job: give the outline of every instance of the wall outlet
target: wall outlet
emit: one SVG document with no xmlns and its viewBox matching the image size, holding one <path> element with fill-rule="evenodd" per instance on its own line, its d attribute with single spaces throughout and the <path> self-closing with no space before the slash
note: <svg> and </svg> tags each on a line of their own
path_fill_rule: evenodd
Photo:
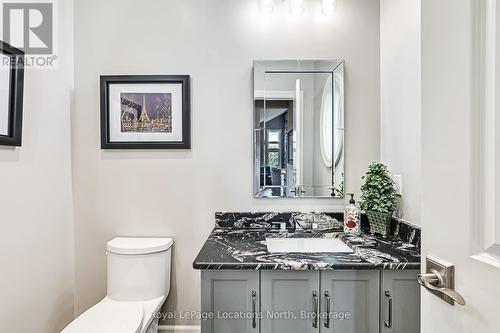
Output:
<svg viewBox="0 0 500 333">
<path fill-rule="evenodd" d="M 396 190 L 398 194 L 402 195 L 402 175 L 394 175 L 393 178 L 393 180 L 395 184 Z"/>
</svg>

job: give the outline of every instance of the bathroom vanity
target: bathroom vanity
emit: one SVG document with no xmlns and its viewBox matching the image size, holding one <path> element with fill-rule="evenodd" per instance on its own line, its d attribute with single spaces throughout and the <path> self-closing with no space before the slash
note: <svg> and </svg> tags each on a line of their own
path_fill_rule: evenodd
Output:
<svg viewBox="0 0 500 333">
<path fill-rule="evenodd" d="M 419 239 L 420 231 L 405 225 L 394 225 L 392 237 L 385 238 L 364 234 L 358 236 L 341 233 L 340 224 L 332 217 L 337 214 L 265 213 L 243 214 L 226 213 L 216 215 L 216 226 L 193 263 L 193 268 L 201 270 L 201 289 L 202 311 L 212 317 L 202 321 L 202 333 L 248 332 L 275 333 L 287 332 L 394 333 L 420 333 L 420 292 L 415 278 L 420 268 Z M 297 220 L 307 220 L 311 218 L 327 226 L 326 230 L 303 231 L 292 230 Z M 270 252 L 269 243 L 275 240 L 295 240 L 284 245 L 298 247 L 291 252 L 279 252 L 279 247 Z M 322 246 L 336 240 L 348 247 L 333 247 L 326 252 L 319 251 L 313 246 Z M 283 223 L 288 227 L 287 232 L 272 229 Z"/>
</svg>

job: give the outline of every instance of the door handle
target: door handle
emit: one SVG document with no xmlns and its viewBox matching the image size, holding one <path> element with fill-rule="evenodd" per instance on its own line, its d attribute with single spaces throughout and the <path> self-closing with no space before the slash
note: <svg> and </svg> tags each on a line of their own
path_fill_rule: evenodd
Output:
<svg viewBox="0 0 500 333">
<path fill-rule="evenodd" d="M 447 288 L 442 287 L 442 282 L 443 278 L 437 271 L 433 271 L 433 272 L 425 274 L 418 274 L 417 279 L 418 283 L 428 290 L 436 292 L 441 293 L 446 296 L 449 297 L 455 302 L 465 307 L 466 302 L 462 295 L 454 290 Z"/>
<path fill-rule="evenodd" d="M 313 291 L 312 296 L 313 294 L 313 304 L 314 308 L 313 309 L 314 313 L 313 324 L 312 323 L 313 328 L 318 328 L 318 321 L 319 313 L 318 315 L 319 309 L 319 300 L 317 291 Z"/>
<path fill-rule="evenodd" d="M 251 293 L 252 303 L 252 328 L 255 329 L 256 327 L 256 318 L 257 314 L 256 313 L 256 291 L 252 291 Z"/>
<path fill-rule="evenodd" d="M 384 322 L 384 326 L 387 328 L 391 328 L 392 324 L 392 314 L 393 308 L 392 301 L 392 297 L 389 291 L 385 291 L 385 296 L 388 301 L 388 305 L 387 314 L 388 318 L 387 321 Z"/>
<path fill-rule="evenodd" d="M 330 328 L 330 318 L 331 306 L 331 302 L 330 295 L 328 291 L 325 291 L 324 296 L 325 296 L 326 310 L 326 320 L 324 324 L 325 328 Z"/>
<path fill-rule="evenodd" d="M 456 303 L 465 306 L 466 302 L 462 295 L 454 290 L 454 276 L 455 274 L 454 265 L 440 262 L 432 258 L 428 257 L 426 259 L 426 274 L 418 274 L 417 278 L 417 282 L 426 289 L 452 306 Z"/>
</svg>

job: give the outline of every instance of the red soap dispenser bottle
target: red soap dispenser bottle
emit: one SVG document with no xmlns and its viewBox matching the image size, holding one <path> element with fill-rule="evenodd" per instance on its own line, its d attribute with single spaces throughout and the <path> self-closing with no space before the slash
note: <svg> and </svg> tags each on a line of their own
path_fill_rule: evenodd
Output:
<svg viewBox="0 0 500 333">
<path fill-rule="evenodd" d="M 346 206 L 344 213 L 344 233 L 359 234 L 360 232 L 360 216 L 361 218 L 360 209 L 356 205 L 354 198 L 354 194 L 347 194 L 351 196 L 349 202 Z"/>
</svg>

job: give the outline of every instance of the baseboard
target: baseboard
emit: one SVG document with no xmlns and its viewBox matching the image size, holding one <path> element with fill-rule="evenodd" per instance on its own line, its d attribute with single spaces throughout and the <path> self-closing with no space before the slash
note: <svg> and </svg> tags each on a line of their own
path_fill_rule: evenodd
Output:
<svg viewBox="0 0 500 333">
<path fill-rule="evenodd" d="M 195 333 L 199 333 L 202 331 L 201 330 L 200 326 L 190 325 L 159 325 L 158 327 L 158 331 L 162 333 L 169 333 L 184 332 Z"/>
</svg>

